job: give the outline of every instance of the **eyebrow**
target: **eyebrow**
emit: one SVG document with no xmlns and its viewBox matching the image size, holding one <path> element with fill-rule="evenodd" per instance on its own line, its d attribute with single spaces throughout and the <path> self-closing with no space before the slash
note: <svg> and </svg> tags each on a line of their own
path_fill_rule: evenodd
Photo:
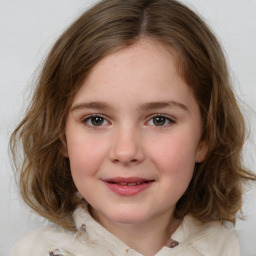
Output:
<svg viewBox="0 0 256 256">
<path fill-rule="evenodd" d="M 184 104 L 176 101 L 162 101 L 160 102 L 153 102 L 145 103 L 140 106 L 140 110 L 147 111 L 156 109 L 169 108 L 179 108 L 181 109 L 189 112 L 189 111 L 188 107 Z M 89 103 L 84 102 L 83 103 L 79 103 L 75 105 L 71 108 L 71 112 L 76 111 L 74 110 L 87 109 L 106 110 L 112 110 L 113 108 L 108 104 L 104 102 L 87 102 Z"/>
<path fill-rule="evenodd" d="M 76 110 L 83 109 L 92 109 L 101 110 L 108 109 L 112 109 L 112 107 L 106 103 L 102 102 L 91 102 L 85 103 L 86 102 L 82 103 L 79 103 L 75 105 L 71 108 L 71 112 Z"/>
<path fill-rule="evenodd" d="M 189 111 L 188 107 L 184 104 L 176 101 L 165 101 L 163 102 L 152 102 L 143 104 L 140 108 L 142 109 L 140 110 L 146 110 L 144 111 L 150 110 L 166 108 L 179 108 L 181 109 L 189 112 Z"/>
</svg>

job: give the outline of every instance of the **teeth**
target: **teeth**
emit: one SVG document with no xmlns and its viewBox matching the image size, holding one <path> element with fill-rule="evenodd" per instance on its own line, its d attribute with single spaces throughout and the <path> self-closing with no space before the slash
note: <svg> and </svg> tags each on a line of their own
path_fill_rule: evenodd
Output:
<svg viewBox="0 0 256 256">
<path fill-rule="evenodd" d="M 132 186 L 139 185 L 137 183 L 129 183 L 128 186 Z"/>
<path fill-rule="evenodd" d="M 123 186 L 134 186 L 142 184 L 144 182 L 138 182 L 136 183 L 116 183 Z"/>
<path fill-rule="evenodd" d="M 117 182 L 109 181 L 109 183 L 116 184 L 123 186 L 134 186 L 139 185 L 143 183 L 147 183 L 150 181 L 135 182 L 128 183 L 126 182 Z"/>
</svg>

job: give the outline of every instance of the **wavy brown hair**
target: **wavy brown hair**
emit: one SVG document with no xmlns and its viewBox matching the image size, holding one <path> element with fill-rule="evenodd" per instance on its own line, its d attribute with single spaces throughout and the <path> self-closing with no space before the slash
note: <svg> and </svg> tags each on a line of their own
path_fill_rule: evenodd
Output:
<svg viewBox="0 0 256 256">
<path fill-rule="evenodd" d="M 213 219 L 234 222 L 236 213 L 241 208 L 242 186 L 244 181 L 255 180 L 255 175 L 246 170 L 242 166 L 241 152 L 245 137 L 244 121 L 232 89 L 225 59 L 223 52 L 215 36 L 200 17 L 188 8 L 175 0 L 104 0 L 88 10 L 65 31 L 57 41 L 50 52 L 45 62 L 32 99 L 25 116 L 13 133 L 10 140 L 10 145 L 18 175 L 21 194 L 26 203 L 38 213 L 51 221 L 69 229 L 75 228 L 71 215 L 78 203 L 77 190 L 72 179 L 69 162 L 63 153 L 65 146 L 65 122 L 74 96 L 90 71 L 96 63 L 109 54 L 133 44 L 142 38 L 150 38 L 163 44 L 177 54 L 179 70 L 187 84 L 192 88 L 201 112 L 203 124 L 202 140 L 208 145 L 208 153 L 204 162 L 198 164 L 190 184 L 187 190 L 177 203 L 175 214 L 179 219 L 189 213 L 204 223 Z M 20 142 L 24 153 L 20 162 L 19 157 Z"/>
</svg>

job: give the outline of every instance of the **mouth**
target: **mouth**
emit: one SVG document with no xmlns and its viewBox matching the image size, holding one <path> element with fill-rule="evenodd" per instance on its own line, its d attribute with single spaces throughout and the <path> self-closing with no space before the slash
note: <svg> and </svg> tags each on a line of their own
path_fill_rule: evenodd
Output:
<svg viewBox="0 0 256 256">
<path fill-rule="evenodd" d="M 123 186 L 133 186 L 140 185 L 144 183 L 148 183 L 152 181 L 146 181 L 133 183 L 124 182 L 126 183 L 122 182 L 119 182 L 107 181 L 108 183 L 115 184 Z"/>
<path fill-rule="evenodd" d="M 134 186 L 139 185 L 143 183 L 147 183 L 152 182 L 155 180 L 141 178 L 139 177 L 116 177 L 112 178 L 106 179 L 104 181 L 112 184 L 116 184 L 124 186 Z"/>
<path fill-rule="evenodd" d="M 135 195 L 147 189 L 152 185 L 155 180 L 141 178 L 135 177 L 123 178 L 125 177 L 114 177 L 116 178 L 112 178 L 103 180 L 109 189 L 113 192 L 119 195 L 124 196 L 130 196 Z"/>
</svg>

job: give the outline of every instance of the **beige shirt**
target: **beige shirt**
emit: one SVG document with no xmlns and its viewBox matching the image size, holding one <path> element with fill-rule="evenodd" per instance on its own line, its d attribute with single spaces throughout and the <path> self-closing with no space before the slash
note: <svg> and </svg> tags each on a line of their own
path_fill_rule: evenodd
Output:
<svg viewBox="0 0 256 256">
<path fill-rule="evenodd" d="M 97 222 L 92 218 L 85 206 L 80 206 L 74 213 L 74 220 L 77 228 L 76 232 L 67 231 L 59 227 L 48 227 L 31 231 L 26 234 L 17 241 L 12 250 L 10 256 L 52 256 L 54 255 L 65 256 L 139 256 L 143 255 L 130 248 L 112 234 L 105 229 Z M 155 255 L 158 256 L 239 256 L 239 243 L 235 232 L 232 228 L 228 228 L 222 225 L 218 222 L 212 222 L 203 224 L 190 216 L 186 216 L 181 224 L 172 236 L 172 239 L 178 242 L 178 245 L 172 248 L 165 246 Z"/>
</svg>

